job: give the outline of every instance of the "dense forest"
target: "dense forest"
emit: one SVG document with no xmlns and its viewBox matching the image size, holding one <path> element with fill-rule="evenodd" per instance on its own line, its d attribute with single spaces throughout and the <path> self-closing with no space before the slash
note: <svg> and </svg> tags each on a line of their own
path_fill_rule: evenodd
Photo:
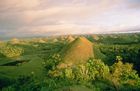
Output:
<svg viewBox="0 0 140 91">
<path fill-rule="evenodd" d="M 73 35 L 50 37 L 22 39 L 14 38 L 7 41 L 0 41 L 0 90 L 3 91 L 140 91 L 140 33 L 134 34 L 108 34 L 86 35 Z"/>
</svg>

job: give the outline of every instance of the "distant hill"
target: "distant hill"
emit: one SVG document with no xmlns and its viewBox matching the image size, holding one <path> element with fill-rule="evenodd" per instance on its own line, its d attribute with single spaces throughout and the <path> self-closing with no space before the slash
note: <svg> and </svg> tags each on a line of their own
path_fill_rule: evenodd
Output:
<svg viewBox="0 0 140 91">
<path fill-rule="evenodd" d="M 69 42 L 71 42 L 75 40 L 72 36 L 68 36 L 66 40 Z"/>
<path fill-rule="evenodd" d="M 63 49 L 62 50 L 62 55 L 63 53 L 62 60 L 63 58 L 63 63 L 62 63 L 59 65 L 57 66 L 60 68 L 65 68 L 65 67 L 81 63 L 85 63 L 90 57 L 94 57 L 93 50 L 93 45 L 89 40 L 84 37 L 80 37 L 76 39 L 72 42 L 66 47 Z"/>
</svg>

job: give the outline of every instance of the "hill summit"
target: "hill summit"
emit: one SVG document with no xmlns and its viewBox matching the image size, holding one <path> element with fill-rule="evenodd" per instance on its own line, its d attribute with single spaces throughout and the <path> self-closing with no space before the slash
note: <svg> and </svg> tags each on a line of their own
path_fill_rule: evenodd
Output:
<svg viewBox="0 0 140 91">
<path fill-rule="evenodd" d="M 72 36 L 68 36 L 67 39 L 68 42 L 71 42 L 75 40 Z"/>
<path fill-rule="evenodd" d="M 93 52 L 93 45 L 89 40 L 84 37 L 80 37 L 76 39 L 72 42 L 65 48 L 62 50 L 62 54 L 63 54 L 62 58 L 63 60 L 63 64 L 62 62 L 59 66 L 58 64 L 59 68 L 64 68 L 66 68 L 64 67 L 75 65 L 81 63 L 85 63 L 90 57 L 94 57 Z"/>
</svg>

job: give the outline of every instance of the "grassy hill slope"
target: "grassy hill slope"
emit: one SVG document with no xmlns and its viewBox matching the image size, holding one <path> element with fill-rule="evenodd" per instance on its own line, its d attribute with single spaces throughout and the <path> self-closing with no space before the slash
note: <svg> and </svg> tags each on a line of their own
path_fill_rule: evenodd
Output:
<svg viewBox="0 0 140 91">
<path fill-rule="evenodd" d="M 63 49 L 62 50 L 61 54 L 62 52 L 62 59 L 65 64 L 67 64 L 67 66 L 70 66 L 74 64 L 77 64 L 86 62 L 86 59 L 87 61 L 90 57 L 94 57 L 93 48 L 93 44 L 88 40 L 84 37 L 80 37 L 76 39 L 68 45 Z"/>
</svg>

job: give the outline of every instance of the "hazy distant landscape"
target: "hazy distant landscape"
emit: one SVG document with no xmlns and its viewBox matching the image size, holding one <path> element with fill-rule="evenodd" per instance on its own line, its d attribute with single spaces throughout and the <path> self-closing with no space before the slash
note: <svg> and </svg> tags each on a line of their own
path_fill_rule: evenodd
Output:
<svg viewBox="0 0 140 91">
<path fill-rule="evenodd" d="M 140 0 L 0 0 L 0 91 L 140 91 Z"/>
<path fill-rule="evenodd" d="M 140 57 L 140 33 L 134 33 L 132 34 L 102 34 L 94 35 L 96 34 L 90 35 L 70 35 L 64 36 L 36 38 L 22 39 L 14 38 L 7 41 L 0 41 L 0 89 L 3 91 L 127 91 L 139 91 L 140 89 Z"/>
</svg>

